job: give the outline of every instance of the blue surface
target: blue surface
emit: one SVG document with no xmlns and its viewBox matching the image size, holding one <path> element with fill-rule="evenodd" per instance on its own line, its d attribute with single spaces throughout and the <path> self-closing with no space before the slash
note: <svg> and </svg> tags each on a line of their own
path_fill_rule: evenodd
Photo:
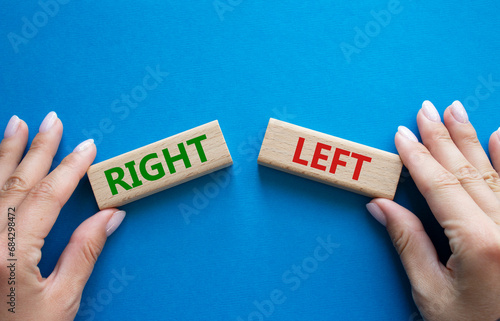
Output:
<svg viewBox="0 0 500 321">
<path fill-rule="evenodd" d="M 222 172 L 230 175 L 230 183 L 219 185 L 204 203 L 197 194 L 218 181 L 212 176 L 203 177 L 122 207 L 128 214 L 122 225 L 108 241 L 84 292 L 78 320 L 370 320 L 419 320 L 404 271 L 385 231 L 365 210 L 368 198 L 256 165 L 256 159 L 268 119 L 272 117 L 395 153 L 393 137 L 398 125 L 404 124 L 416 131 L 415 115 L 424 98 L 433 101 L 441 112 L 456 98 L 463 101 L 485 147 L 490 133 L 500 126 L 498 115 L 500 91 L 498 84 L 476 90 L 489 77 L 500 81 L 499 1 L 401 1 L 398 7 L 391 1 L 273 1 L 220 0 L 218 12 L 212 0 L 198 2 L 166 1 L 70 1 L 51 16 L 39 14 L 43 7 L 35 1 L 2 1 L 0 55 L 0 126 L 5 126 L 11 114 L 18 114 L 31 127 L 31 140 L 46 113 L 55 109 L 66 128 L 54 166 L 82 140 L 93 136 L 98 146 L 98 162 L 218 118 L 236 166 Z M 75 227 L 98 210 L 88 180 L 84 178 L 58 219 L 44 246 L 40 268 L 44 276 L 50 273 Z M 441 232 L 406 171 L 395 199 L 419 214 L 445 258 L 448 250 Z M 327 259 L 315 266 L 311 258 L 321 237 L 325 241 L 329 236 L 336 245 Z M 143 78 L 154 68 L 170 73 L 153 89 L 141 93 Z M 255 304 L 273 298 L 280 303 L 262 317 Z M 378 27 L 371 11 L 378 12 L 389 7 L 395 12 Z M 289 270 L 304 263 L 310 272 L 306 279 L 292 278 Z M 31 22 L 35 15 L 37 33 L 24 26 L 26 36 L 22 44 L 24 17 Z M 129 105 L 113 102 L 133 93 L 139 99 Z M 184 218 L 179 207 L 198 207 L 193 215 Z M 371 37 L 355 39 L 357 30 L 367 27 Z M 358 48 L 349 55 L 341 51 L 358 40 Z M 116 274 L 130 275 L 116 285 Z"/>
</svg>

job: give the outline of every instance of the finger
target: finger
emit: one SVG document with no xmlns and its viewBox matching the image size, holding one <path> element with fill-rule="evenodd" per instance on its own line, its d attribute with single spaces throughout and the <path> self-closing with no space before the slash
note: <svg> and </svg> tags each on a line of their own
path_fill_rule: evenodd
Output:
<svg viewBox="0 0 500 321">
<path fill-rule="evenodd" d="M 72 293 L 67 293 L 66 301 L 70 304 L 75 302 L 79 304 L 82 292 L 85 285 L 104 246 L 108 236 L 112 234 L 121 223 L 125 216 L 125 212 L 114 209 L 107 209 L 99 212 L 86 220 L 76 229 L 61 256 L 52 274 L 49 276 L 48 281 L 53 283 L 53 290 L 61 293 L 61 289 L 72 291 Z"/>
<path fill-rule="evenodd" d="M 489 145 L 489 151 L 492 161 L 494 167 L 498 174 L 499 172 L 500 174 L 500 128 L 492 134 L 490 138 Z"/>
<path fill-rule="evenodd" d="M 92 138 L 79 144 L 74 151 L 64 158 L 60 165 L 56 168 L 46 177 L 33 187 L 21 205 L 19 210 L 31 214 L 28 216 L 23 216 L 19 218 L 19 222 L 22 229 L 39 238 L 43 239 L 47 236 L 59 214 L 62 207 L 67 201 L 77 186 L 80 180 L 85 174 L 87 170 L 94 160 L 96 153 L 96 148 Z"/>
<path fill-rule="evenodd" d="M 28 139 L 28 128 L 25 122 L 21 120 L 16 116 L 13 116 L 6 127 L 4 135 L 4 138 L 0 144 L 0 199 L 1 197 L 1 191 L 8 178 L 16 169 L 23 155 Z M 9 208 L 15 207 L 15 204 L 3 199 L 0 203 L 0 209 L 1 213 L 7 213 Z M 4 229 L 7 225 L 8 219 L 8 215 L 0 215 L 0 231 Z"/>
<path fill-rule="evenodd" d="M 0 197 L 9 202 L 10 206 L 18 206 L 33 186 L 39 182 L 42 178 L 46 176 L 51 166 L 53 158 L 57 151 L 62 134 L 63 128 L 62 123 L 54 112 L 50 112 L 45 118 L 41 124 L 39 132 L 34 139 L 27 154 L 14 172 L 7 180 L 0 193 Z"/>
<path fill-rule="evenodd" d="M 488 185 L 481 174 L 465 157 L 454 143 L 447 129 L 442 122 L 434 116 L 439 114 L 430 101 L 425 101 L 422 108 L 419 112 L 417 118 L 418 127 L 424 144 L 433 156 L 445 169 L 456 177 L 467 192 L 483 211 L 487 213 L 493 218 L 500 217 L 500 212 L 498 209 L 500 206 L 500 201 Z M 465 110 L 463 110 L 462 117 L 463 117 Z"/>
<path fill-rule="evenodd" d="M 484 149 L 478 139 L 476 131 L 470 122 L 463 106 L 459 101 L 455 101 L 451 106 L 447 108 L 444 114 L 444 120 L 446 125 L 455 144 L 468 161 L 478 170 L 486 182 L 498 198 L 500 198 L 500 177 L 493 167 Z"/>
<path fill-rule="evenodd" d="M 408 169 L 416 184 L 420 191 L 426 199 L 433 213 L 438 221 L 445 230 L 452 230 L 468 231 L 471 227 L 472 223 L 479 224 L 487 224 L 492 222 L 484 213 L 463 188 L 457 178 L 445 169 L 432 156 L 425 146 L 419 143 L 413 133 L 406 127 L 400 126 L 395 138 L 396 147 L 403 162 Z"/>
<path fill-rule="evenodd" d="M 16 116 L 12 116 L 5 130 L 4 138 L 0 144 L 0 187 L 4 185 L 6 181 L 18 166 L 24 152 L 28 139 L 28 128 L 25 122 L 20 119 Z"/>
<path fill-rule="evenodd" d="M 368 211 L 380 222 L 385 225 L 393 243 L 399 255 L 410 280 L 414 294 L 416 300 L 427 297 L 437 289 L 444 287 L 447 283 L 447 269 L 440 262 L 435 248 L 420 221 L 415 215 L 408 210 L 394 202 L 386 199 L 378 198 L 367 204 Z"/>
</svg>

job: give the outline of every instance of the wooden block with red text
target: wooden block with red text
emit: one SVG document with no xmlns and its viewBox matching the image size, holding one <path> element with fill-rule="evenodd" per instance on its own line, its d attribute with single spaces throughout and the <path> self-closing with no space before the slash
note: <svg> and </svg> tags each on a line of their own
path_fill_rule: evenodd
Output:
<svg viewBox="0 0 500 321">
<path fill-rule="evenodd" d="M 398 155 L 370 147 L 271 118 L 268 125 L 258 159 L 259 164 L 300 176 L 371 197 L 381 197 L 393 200 L 402 168 L 402 162 Z"/>
<path fill-rule="evenodd" d="M 100 209 L 119 206 L 207 174 L 231 165 L 232 160 L 217 120 L 164 139 L 91 166 L 87 172 L 95 196 Z"/>
</svg>

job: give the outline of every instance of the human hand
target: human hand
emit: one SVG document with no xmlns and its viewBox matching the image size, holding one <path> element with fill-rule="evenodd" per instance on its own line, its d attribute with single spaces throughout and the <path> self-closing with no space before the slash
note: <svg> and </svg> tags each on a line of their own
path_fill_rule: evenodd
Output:
<svg viewBox="0 0 500 321">
<path fill-rule="evenodd" d="M 492 321 L 500 319 L 500 181 L 498 173 L 500 169 L 500 130 L 491 135 L 489 146 L 492 164 L 482 147 L 461 103 L 456 101 L 444 112 L 444 125 L 434 105 L 426 101 L 416 117 L 423 144 L 419 143 L 414 134 L 405 127 L 400 127 L 395 138 L 396 147 L 403 161 L 449 240 L 452 254 L 445 266 L 440 262 L 435 249 L 420 221 L 414 214 L 392 201 L 385 199 L 375 199 L 367 205 L 369 212 L 387 228 L 394 245 L 400 256 L 411 283 L 413 297 L 424 319 L 430 321 L 488 320 Z"/>
<path fill-rule="evenodd" d="M 0 230 L 0 292 L 2 299 L 2 306 L 0 310 L 0 320 L 73 320 L 79 308 L 82 292 L 108 236 L 119 226 L 126 213 L 115 209 L 107 209 L 99 212 L 82 223 L 74 232 L 51 275 L 42 279 L 38 266 L 44 241 L 58 216 L 62 206 L 66 203 L 95 157 L 96 148 L 92 140 L 88 140 L 77 146 L 73 152 L 64 159 L 58 167 L 48 174 L 62 136 L 63 126 L 55 113 L 51 112 L 45 118 L 26 156 L 22 158 L 28 139 L 28 128 L 25 122 L 14 116 L 9 121 L 0 148 Z"/>
</svg>

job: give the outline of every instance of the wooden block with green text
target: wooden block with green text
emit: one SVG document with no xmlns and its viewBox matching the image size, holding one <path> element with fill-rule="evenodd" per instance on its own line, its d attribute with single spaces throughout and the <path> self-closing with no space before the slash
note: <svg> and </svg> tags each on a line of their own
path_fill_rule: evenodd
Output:
<svg viewBox="0 0 500 321">
<path fill-rule="evenodd" d="M 115 157 L 91 166 L 87 172 L 95 196 L 100 209 L 120 206 L 215 171 L 231 165 L 232 160 L 217 120 L 208 123 Z"/>
<path fill-rule="evenodd" d="M 259 164 L 300 176 L 371 197 L 381 197 L 393 200 L 402 168 L 402 162 L 398 155 L 370 147 L 271 118 L 268 125 L 258 159 Z"/>
</svg>

